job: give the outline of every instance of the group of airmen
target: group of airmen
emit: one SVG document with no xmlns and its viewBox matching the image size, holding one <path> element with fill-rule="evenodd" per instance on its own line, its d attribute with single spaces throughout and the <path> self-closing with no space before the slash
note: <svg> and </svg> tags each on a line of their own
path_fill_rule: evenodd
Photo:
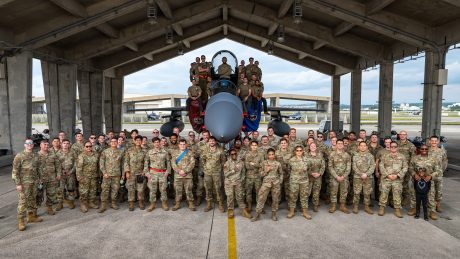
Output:
<svg viewBox="0 0 460 259">
<path fill-rule="evenodd" d="M 430 219 L 437 219 L 437 212 L 441 212 L 442 188 L 443 173 L 447 166 L 447 158 L 445 150 L 439 147 L 439 139 L 435 135 L 427 140 L 428 145 L 422 145 L 418 155 L 415 146 L 408 140 L 406 131 L 399 132 L 399 140 L 385 139 L 382 147 L 376 134 L 367 135 L 365 130 L 360 130 L 358 137 L 353 131 L 340 140 L 333 131 L 329 132 L 327 141 L 324 134 L 310 130 L 305 141 L 298 138 L 295 128 L 291 128 L 288 135 L 278 138 L 271 127 L 267 129 L 267 135 L 260 137 L 257 131 L 252 132 L 251 137 L 237 138 L 227 151 L 205 130 L 198 139 L 194 131 L 190 131 L 185 138 L 181 138 L 179 129 L 175 128 L 171 138 L 160 137 L 158 129 L 154 129 L 150 140 L 139 135 L 137 130 L 132 130 L 130 140 L 123 131 L 116 137 L 113 131 L 106 135 L 90 135 L 88 140 L 84 140 L 82 133 L 75 133 L 75 143 L 71 144 L 62 131 L 49 145 L 47 140 L 42 141 L 38 152 L 34 151 L 34 142 L 30 139 L 25 139 L 24 150 L 16 155 L 13 164 L 12 175 L 18 194 L 18 229 L 25 230 L 25 212 L 29 223 L 42 222 L 36 211 L 42 202 L 38 193 L 45 193 L 47 213 L 52 216 L 66 205 L 71 209 L 75 208 L 75 200 L 79 198 L 80 212 L 85 213 L 90 209 L 97 209 L 102 214 L 109 207 L 118 210 L 118 198 L 121 186 L 126 185 L 129 211 L 134 211 L 136 199 L 140 209 L 144 210 L 148 201 L 148 213 L 156 208 L 159 191 L 162 210 L 169 210 L 168 197 L 171 191 L 174 198 L 173 211 L 180 209 L 184 191 L 188 208 L 194 212 L 205 197 L 206 203 L 205 212 L 212 210 L 215 202 L 220 212 L 225 212 L 224 201 L 226 196 L 228 217 L 234 217 L 235 199 L 243 216 L 257 222 L 264 213 L 265 202 L 271 204 L 273 220 L 278 220 L 277 211 L 282 200 L 287 200 L 288 218 L 293 218 L 299 201 L 303 218 L 312 219 L 308 211 L 309 200 L 311 197 L 314 212 L 318 212 L 320 197 L 330 204 L 329 213 L 335 213 L 338 204 L 340 212 L 350 213 L 346 205 L 352 205 L 352 213 L 358 213 L 361 195 L 363 198 L 365 213 L 373 214 L 371 198 L 375 189 L 374 197 L 378 200 L 378 215 L 384 215 L 387 204 L 392 202 L 395 217 L 402 218 L 401 209 L 404 204 L 409 208 L 408 215 L 415 215 L 415 194 L 411 179 L 421 169 L 433 178 L 429 196 Z M 255 204 L 255 215 L 250 215 Z"/>
</svg>

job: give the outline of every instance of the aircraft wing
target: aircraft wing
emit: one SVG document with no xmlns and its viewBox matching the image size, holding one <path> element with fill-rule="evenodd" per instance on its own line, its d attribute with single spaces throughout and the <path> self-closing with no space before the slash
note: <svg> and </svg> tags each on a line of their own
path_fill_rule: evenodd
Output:
<svg viewBox="0 0 460 259">
<path fill-rule="evenodd" d="M 171 107 L 155 108 L 137 109 L 129 109 L 128 112 L 145 111 L 186 111 L 186 107 L 185 106 L 183 107 Z"/>
<path fill-rule="evenodd" d="M 300 108 L 282 107 L 269 107 L 271 106 L 267 107 L 269 111 L 279 111 L 277 112 L 284 111 L 310 111 L 321 112 L 325 112 L 327 111 L 322 109 L 308 108 Z"/>
</svg>

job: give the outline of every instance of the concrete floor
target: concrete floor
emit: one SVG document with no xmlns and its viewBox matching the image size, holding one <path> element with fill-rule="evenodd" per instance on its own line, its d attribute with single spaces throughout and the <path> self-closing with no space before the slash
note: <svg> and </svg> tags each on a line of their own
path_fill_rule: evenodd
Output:
<svg viewBox="0 0 460 259">
<path fill-rule="evenodd" d="M 125 202 L 118 211 L 109 209 L 105 214 L 99 214 L 93 209 L 87 215 L 67 208 L 53 216 L 46 215 L 43 206 L 38 212 L 45 221 L 37 224 L 29 224 L 25 232 L 16 231 L 16 212 L 17 200 L 10 174 L 11 168 L 0 168 L 0 258 L 119 258 L 123 257 L 144 258 L 148 255 L 154 258 L 226 258 L 228 254 L 227 230 L 228 226 L 226 214 L 215 210 L 207 213 L 203 212 L 203 204 L 197 213 L 184 208 L 174 212 L 157 209 L 150 213 L 138 210 L 129 213 Z M 324 204 L 318 213 L 313 213 L 313 221 L 304 220 L 299 214 L 292 219 L 287 219 L 286 205 L 282 204 L 279 213 L 279 222 L 273 222 L 269 217 L 270 208 L 260 221 L 253 223 L 238 214 L 235 220 L 236 228 L 237 254 L 241 258 L 341 258 L 376 257 L 380 258 L 413 257 L 457 258 L 460 251 L 460 196 L 457 191 L 460 186 L 460 172 L 448 171 L 445 180 L 445 210 L 438 221 L 430 221 L 416 220 L 408 216 L 398 219 L 392 215 L 392 209 L 388 207 L 386 216 L 369 216 L 362 211 L 357 215 L 346 215 L 340 212 L 329 214 Z"/>
</svg>

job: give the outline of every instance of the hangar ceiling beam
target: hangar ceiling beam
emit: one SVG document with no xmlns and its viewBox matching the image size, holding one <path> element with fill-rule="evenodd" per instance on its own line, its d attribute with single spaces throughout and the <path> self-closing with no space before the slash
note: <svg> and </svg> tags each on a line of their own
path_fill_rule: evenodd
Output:
<svg viewBox="0 0 460 259">
<path fill-rule="evenodd" d="M 455 7 L 460 7 L 460 1 L 456 0 L 441 0 L 452 5 L 457 6 Z"/>
<path fill-rule="evenodd" d="M 6 6 L 7 5 L 12 2 L 17 1 L 15 0 L 0 0 L 0 7 Z"/>
<path fill-rule="evenodd" d="M 292 5 L 294 1 L 295 0 L 283 0 L 278 10 L 278 14 L 277 17 L 279 18 L 283 18 L 289 10 Z"/>
<path fill-rule="evenodd" d="M 396 0 L 372 0 L 367 3 L 366 3 L 365 7 L 366 15 L 371 15 L 376 13 L 382 10 L 387 6 L 394 2 Z"/>
<path fill-rule="evenodd" d="M 334 28 L 333 33 L 335 37 L 337 37 L 343 34 L 352 29 L 355 25 L 353 23 L 347 22 L 342 22 Z"/>
</svg>

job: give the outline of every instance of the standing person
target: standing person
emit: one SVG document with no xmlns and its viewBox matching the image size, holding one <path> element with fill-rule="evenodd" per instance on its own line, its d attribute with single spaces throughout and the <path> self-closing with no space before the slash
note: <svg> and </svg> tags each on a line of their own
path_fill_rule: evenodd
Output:
<svg viewBox="0 0 460 259">
<path fill-rule="evenodd" d="M 84 144 L 84 151 L 78 156 L 76 170 L 76 177 L 79 183 L 80 203 L 80 211 L 84 213 L 88 211 L 87 204 L 91 208 L 97 208 L 96 200 L 98 179 L 98 171 L 99 155 L 95 152 L 94 152 L 91 144 L 89 141 Z M 114 141 L 115 144 L 117 139 L 113 139 L 110 141 Z"/>
<path fill-rule="evenodd" d="M 148 181 L 147 186 L 148 184 L 149 191 L 150 205 L 147 210 L 149 212 L 153 211 L 156 207 L 156 200 L 158 188 L 160 191 L 160 197 L 162 204 L 162 208 L 165 212 L 169 210 L 167 199 L 167 185 L 168 169 L 170 161 L 168 152 L 160 146 L 160 139 L 157 137 L 152 138 L 153 148 L 148 151 L 145 156 L 144 161 L 144 173 L 147 177 Z"/>
<path fill-rule="evenodd" d="M 146 183 L 144 171 L 144 161 L 145 153 L 142 147 L 142 136 L 136 136 L 134 140 L 134 146 L 127 150 L 124 155 L 123 174 L 122 178 L 127 180 L 126 181 L 128 193 L 128 205 L 129 211 L 134 211 L 134 204 L 136 197 L 136 190 L 137 192 L 138 205 L 141 210 L 145 209 L 144 201 L 145 195 L 144 195 Z"/>
<path fill-rule="evenodd" d="M 399 138 L 401 138 L 397 141 L 398 145 L 398 152 L 405 156 L 405 161 L 407 164 L 411 161 L 412 157 L 416 155 L 416 149 L 415 145 L 408 140 L 408 135 L 406 131 L 401 131 L 399 134 Z M 403 180 L 402 200 L 402 204 L 405 206 L 409 204 L 410 202 L 410 190 L 414 189 L 413 188 L 411 179 L 409 174 L 405 174 L 405 178 Z"/>
<path fill-rule="evenodd" d="M 49 148 L 49 152 L 50 152 L 56 155 L 61 148 L 62 141 L 57 137 L 56 137 L 54 138 L 53 139 L 51 145 L 53 145 Z"/>
<path fill-rule="evenodd" d="M 263 180 L 262 184 L 259 190 L 258 195 L 256 210 L 256 214 L 251 220 L 252 222 L 259 220 L 269 193 L 271 192 L 272 198 L 272 220 L 277 221 L 278 219 L 276 214 L 278 209 L 281 185 L 283 180 L 283 174 L 281 166 L 279 162 L 275 160 L 275 150 L 271 147 L 267 152 L 268 159 L 262 162 L 260 168 L 259 172 Z"/>
<path fill-rule="evenodd" d="M 38 153 L 38 169 L 40 177 L 40 180 L 43 185 L 43 190 L 46 195 L 46 201 L 47 211 L 48 215 L 54 215 L 53 205 L 57 204 L 56 190 L 57 190 L 59 182 L 61 178 L 61 166 L 60 162 L 58 158 L 55 154 L 49 152 L 49 144 L 47 140 L 42 140 L 40 144 L 40 150 Z"/>
<path fill-rule="evenodd" d="M 294 218 L 297 201 L 300 195 L 300 200 L 302 211 L 303 216 L 307 219 L 311 219 L 311 216 L 307 213 L 308 203 L 308 172 L 309 164 L 307 160 L 303 154 L 303 146 L 296 146 L 294 149 L 296 155 L 289 160 L 290 176 L 290 187 L 289 212 L 287 216 L 289 218 Z"/>
<path fill-rule="evenodd" d="M 193 180 L 192 171 L 195 165 L 195 160 L 192 153 L 187 148 L 186 139 L 180 139 L 178 145 L 179 149 L 173 152 L 171 158 L 171 164 L 174 171 L 174 187 L 176 191 L 175 198 L 175 204 L 172 210 L 174 211 L 178 210 L 181 206 L 181 202 L 183 193 L 183 189 L 185 189 L 189 210 L 195 211 L 196 209 L 193 200 L 194 200 L 192 191 L 193 187 Z"/>
<path fill-rule="evenodd" d="M 357 214 L 359 210 L 359 202 L 361 193 L 363 193 L 364 197 L 365 212 L 369 214 L 373 214 L 373 212 L 370 208 L 370 196 L 372 192 L 373 182 L 373 176 L 375 169 L 375 160 L 372 154 L 368 151 L 366 142 L 363 141 L 358 144 L 358 151 L 353 157 L 353 195 L 353 213 Z"/>
<path fill-rule="evenodd" d="M 274 134 L 274 130 L 273 127 L 268 127 L 267 130 L 267 136 L 269 140 L 269 145 L 274 148 L 278 143 L 278 137 Z"/>
<path fill-rule="evenodd" d="M 103 213 L 107 208 L 107 203 L 109 196 L 110 191 L 111 193 L 111 209 L 118 210 L 117 200 L 118 192 L 120 188 L 120 181 L 122 173 L 123 156 L 124 152 L 117 148 L 117 140 L 113 138 L 110 142 L 110 148 L 103 151 L 100 157 L 99 165 L 103 178 L 101 188 L 102 188 L 101 199 L 102 204 L 99 213 Z"/>
<path fill-rule="evenodd" d="M 61 195 L 58 196 L 58 206 L 56 210 L 62 209 L 63 201 L 67 203 L 70 209 L 75 209 L 74 199 L 75 201 L 76 181 L 76 170 L 77 158 L 70 150 L 70 141 L 65 138 L 62 142 L 62 149 L 58 151 L 57 155 L 60 161 L 61 167 Z"/>
<path fill-rule="evenodd" d="M 245 69 L 245 61 L 243 59 L 240 61 L 240 65 L 238 67 L 238 78 L 241 78 L 242 74 L 244 79 L 245 76 L 246 78 Z"/>
<path fill-rule="evenodd" d="M 80 132 L 78 132 L 74 134 L 76 142 L 71 146 L 71 151 L 74 152 L 75 156 L 77 156 L 78 157 L 84 149 L 84 145 L 83 134 Z"/>
<path fill-rule="evenodd" d="M 192 101 L 197 100 L 199 105 L 200 113 L 203 111 L 203 103 L 201 98 L 202 92 L 201 88 L 200 87 L 196 85 L 196 79 L 194 78 L 191 80 L 192 84 L 188 89 L 187 91 L 188 97 L 186 101 L 186 106 L 187 116 L 190 109 L 190 105 Z"/>
<path fill-rule="evenodd" d="M 325 161 L 324 154 L 319 151 L 317 147 L 316 143 L 311 143 L 309 147 L 309 152 L 305 156 L 307 161 L 309 165 L 308 170 L 309 179 L 308 184 L 308 198 L 312 194 L 313 211 L 318 212 L 319 203 L 319 199 L 322 183 L 322 178 L 325 171 Z"/>
<path fill-rule="evenodd" d="M 206 194 L 207 207 L 205 208 L 205 212 L 212 210 L 213 195 L 213 191 L 216 196 L 216 198 L 220 212 L 224 213 L 223 198 L 221 192 L 222 182 L 221 173 L 223 166 L 225 162 L 225 155 L 221 148 L 217 148 L 215 137 L 211 136 L 209 140 L 207 149 L 205 149 L 204 153 L 201 157 L 203 163 L 204 177 L 204 182 Z"/>
<path fill-rule="evenodd" d="M 198 75 L 199 79 L 198 83 L 201 89 L 202 95 L 201 95 L 203 103 L 206 103 L 208 99 L 207 83 L 208 83 L 207 79 L 210 74 L 211 64 L 207 62 L 206 63 L 206 59 L 205 55 L 201 55 L 201 61 L 198 65 Z"/>
<path fill-rule="evenodd" d="M 66 138 L 66 133 L 63 131 L 59 131 L 58 136 L 59 139 L 61 143 L 62 145 L 62 143 Z"/>
<path fill-rule="evenodd" d="M 259 173 L 260 167 L 263 160 L 263 155 L 258 150 L 258 142 L 254 140 L 250 142 L 250 151 L 246 155 L 244 160 L 246 172 L 245 186 L 246 198 L 247 206 L 250 213 L 252 209 L 252 203 L 253 189 L 256 193 L 256 203 L 258 198 L 258 193 L 261 186 L 261 179 Z"/>
<path fill-rule="evenodd" d="M 37 192 L 36 183 L 39 179 L 38 166 L 38 156 L 33 151 L 34 144 L 31 138 L 27 138 L 24 143 L 24 150 L 16 155 L 13 161 L 12 176 L 18 195 L 18 205 L 17 209 L 18 229 L 23 232 L 26 228 L 24 218 L 24 214 L 27 210 L 27 222 L 32 223 L 40 222 L 43 220 L 37 216 L 37 211 L 36 196 Z"/>
<path fill-rule="evenodd" d="M 440 213 L 442 212 L 441 203 L 442 199 L 443 177 L 443 173 L 447 168 L 448 162 L 447 155 L 445 149 L 438 147 L 439 143 L 439 138 L 436 136 L 430 136 L 430 142 L 429 155 L 435 159 L 439 166 L 441 173 L 436 176 L 432 178 L 432 187 L 434 190 L 436 205 L 436 211 Z"/>
<path fill-rule="evenodd" d="M 294 128 L 290 128 L 289 133 L 289 138 L 288 140 L 290 149 L 293 150 L 297 146 L 303 146 L 302 140 L 296 136 L 296 129 Z"/>
<path fill-rule="evenodd" d="M 422 167 L 417 169 L 417 173 L 414 176 L 414 187 L 416 195 L 416 209 L 415 218 L 418 219 L 420 215 L 420 207 L 421 203 L 423 205 L 424 219 L 426 221 L 428 221 L 428 210 L 427 206 L 428 200 L 428 193 L 430 193 L 432 176 L 428 175 L 425 174 L 426 170 L 426 169 Z"/>
<path fill-rule="evenodd" d="M 290 182 L 290 173 L 289 162 L 292 157 L 292 153 L 288 146 L 287 139 L 283 138 L 280 141 L 280 145 L 279 149 L 276 150 L 275 154 L 277 161 L 281 163 L 283 171 L 283 193 L 288 205 L 288 211 L 290 208 L 290 199 L 291 195 Z"/>
<path fill-rule="evenodd" d="M 231 149 L 229 153 L 230 153 L 230 158 L 225 163 L 223 168 L 224 174 L 224 187 L 227 199 L 228 218 L 234 218 L 234 201 L 236 197 L 236 199 L 240 208 L 243 217 L 250 218 L 250 214 L 246 208 L 246 204 L 244 202 L 244 192 L 242 186 L 242 181 L 244 181 L 244 162 L 239 159 L 237 151 L 235 149 Z"/>
<path fill-rule="evenodd" d="M 267 107 L 267 102 L 265 98 L 263 97 L 264 87 L 262 83 L 258 80 L 255 80 L 253 84 L 251 86 L 251 93 L 253 97 L 252 104 L 254 110 L 256 110 L 258 105 L 258 101 L 262 101 L 263 109 L 263 111 L 265 115 L 269 115 Z"/>
<path fill-rule="evenodd" d="M 330 213 L 334 213 L 336 209 L 337 197 L 339 191 L 340 211 L 349 214 L 349 212 L 345 205 L 348 191 L 349 180 L 348 177 L 350 173 L 351 169 L 351 158 L 349 154 L 344 150 L 344 144 L 343 140 L 337 140 L 337 144 L 336 150 L 331 153 L 329 157 L 328 166 L 331 177 L 330 182 L 330 193 L 331 205 L 329 211 Z"/>
<path fill-rule="evenodd" d="M 250 105 L 252 105 L 251 101 L 252 97 L 251 99 L 252 92 L 251 87 L 248 83 L 248 79 L 246 78 L 244 78 L 242 83 L 238 85 L 237 90 L 237 95 L 240 99 L 242 103 L 244 112 L 247 112 L 247 107 Z"/>
<path fill-rule="evenodd" d="M 379 164 L 380 173 L 381 177 L 381 191 L 379 203 L 380 208 L 379 209 L 378 216 L 383 216 L 385 207 L 387 203 L 388 197 L 389 192 L 392 191 L 393 195 L 394 215 L 399 218 L 403 217 L 400 210 L 401 208 L 401 197 L 403 186 L 403 181 L 406 173 L 408 169 L 408 164 L 404 155 L 398 152 L 398 145 L 395 141 L 390 144 L 390 152 L 384 155 L 381 160 Z"/>
<path fill-rule="evenodd" d="M 256 79 L 257 77 L 257 68 L 255 64 L 254 63 L 254 59 L 255 58 L 251 57 L 249 59 L 249 64 L 245 66 L 245 74 L 247 78 L 252 78 L 252 75 L 256 75 Z"/>
</svg>

